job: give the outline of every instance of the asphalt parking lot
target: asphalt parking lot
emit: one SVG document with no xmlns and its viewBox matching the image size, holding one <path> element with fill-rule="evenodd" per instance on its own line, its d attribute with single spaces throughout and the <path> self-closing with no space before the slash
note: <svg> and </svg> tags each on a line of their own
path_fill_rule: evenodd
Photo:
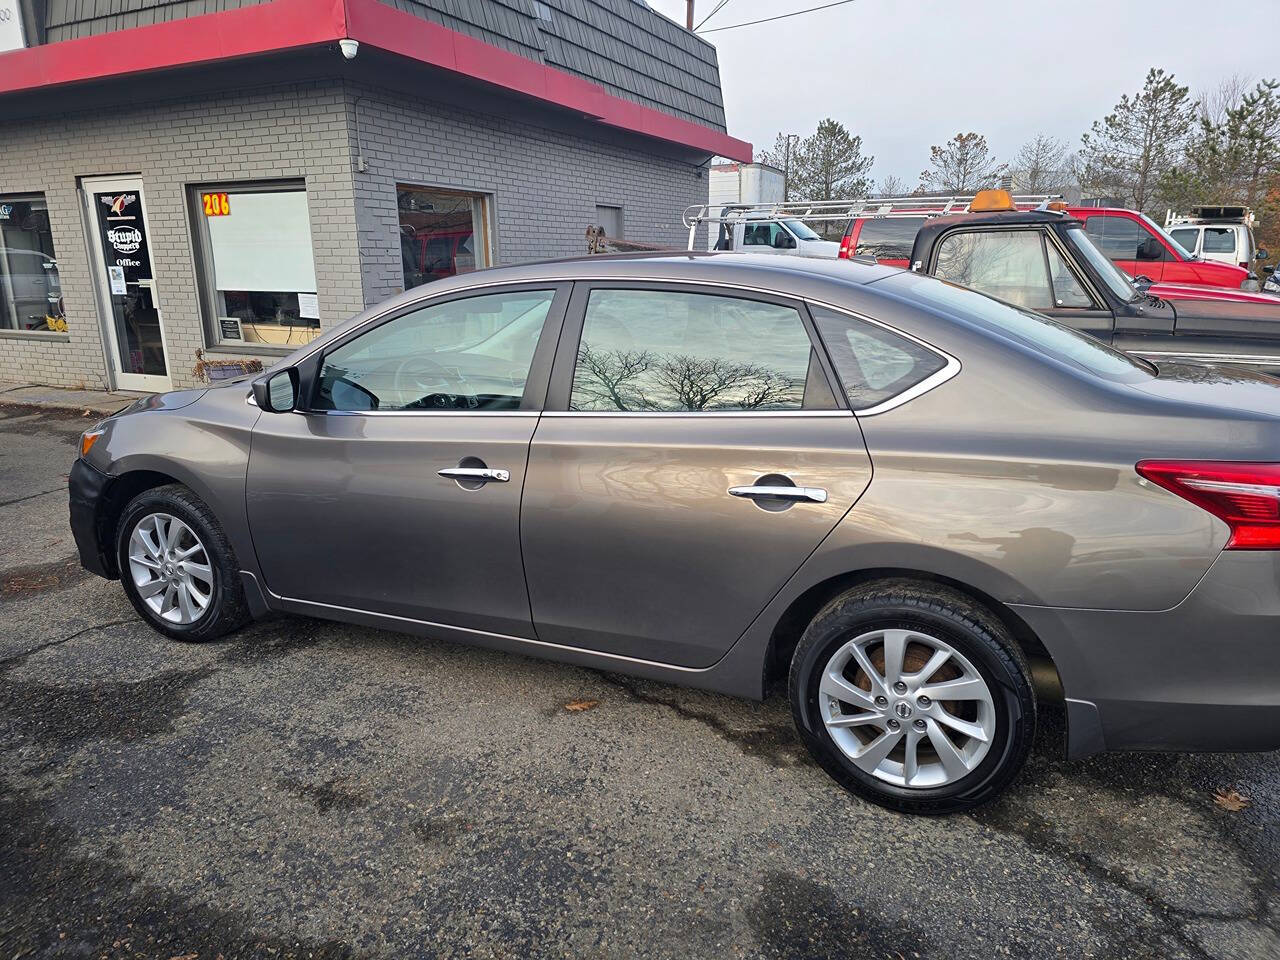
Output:
<svg viewBox="0 0 1280 960">
<path fill-rule="evenodd" d="M 259 624 L 231 639 L 201 646 L 170 643 L 141 624 L 119 588 L 80 570 L 67 522 L 66 474 L 85 418 L 0 407 L 0 957 L 231 959 L 241 957 L 724 957 L 957 958 L 1022 957 L 1274 958 L 1280 955 L 1280 755 L 1110 755 L 1072 764 L 1061 760 L 1061 716 L 1049 710 L 1032 762 L 1004 799 L 973 814 L 933 821 L 894 815 L 842 793 L 802 752 L 781 693 L 760 704 L 352 626 L 289 617 Z"/>
</svg>

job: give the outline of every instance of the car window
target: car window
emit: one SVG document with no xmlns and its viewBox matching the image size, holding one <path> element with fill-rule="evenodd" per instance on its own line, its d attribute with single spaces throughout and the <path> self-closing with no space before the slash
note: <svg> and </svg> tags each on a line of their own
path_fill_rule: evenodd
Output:
<svg viewBox="0 0 1280 960">
<path fill-rule="evenodd" d="M 1088 308 L 1096 306 L 1081 282 L 1065 259 L 1053 243 L 1046 243 L 1046 251 L 1049 263 L 1056 306 L 1067 308 Z"/>
<path fill-rule="evenodd" d="M 935 351 L 879 326 L 818 305 L 811 305 L 810 310 L 820 335 L 829 352 L 851 407 L 856 411 L 874 407 L 908 390 L 944 368 L 948 361 Z"/>
<path fill-rule="evenodd" d="M 1202 251 L 1206 253 L 1234 253 L 1236 248 L 1235 230 L 1233 228 L 1205 227 Z"/>
<path fill-rule="evenodd" d="M 490 294 L 434 304 L 396 318 L 352 339 L 324 356 L 314 404 L 315 409 L 351 411 L 386 410 L 518 410 L 533 355 L 555 293 L 554 289 Z"/>
<path fill-rule="evenodd" d="M 1127 218 L 1108 215 L 1094 215 L 1085 220 L 1085 229 L 1099 247 L 1110 259 L 1131 261 L 1142 259 L 1139 248 L 1146 241 L 1152 239 L 1151 234 L 1137 222 Z"/>
<path fill-rule="evenodd" d="M 878 259 L 910 259 L 916 235 L 924 222 L 924 218 L 882 218 L 864 220 L 859 234 L 855 254 L 874 257 Z"/>
<path fill-rule="evenodd" d="M 728 296 L 652 290 L 597 289 L 590 292 L 569 401 L 570 410 L 647 412 L 774 411 L 833 407 L 833 399 L 821 376 L 809 336 L 797 311 L 790 307 Z"/>
<path fill-rule="evenodd" d="M 761 246 L 772 247 L 779 236 L 789 236 L 784 229 L 777 224 L 768 222 L 762 223 L 749 223 L 745 223 L 743 246 Z"/>
<path fill-rule="evenodd" d="M 934 274 L 940 278 L 975 289 L 994 297 L 1032 309 L 1048 309 L 1055 304 L 1044 257 L 1042 235 L 1039 230 L 979 231 L 953 233 L 946 236 L 939 245 Z"/>
<path fill-rule="evenodd" d="M 1176 242 L 1190 255 L 1194 253 L 1197 241 L 1198 228 L 1188 228 L 1174 229 L 1170 231 L 1171 235 Z"/>
</svg>

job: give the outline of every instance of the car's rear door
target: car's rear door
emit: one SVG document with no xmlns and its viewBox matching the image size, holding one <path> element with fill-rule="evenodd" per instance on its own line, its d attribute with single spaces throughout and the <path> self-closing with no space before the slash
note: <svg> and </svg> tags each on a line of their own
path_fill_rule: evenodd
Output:
<svg viewBox="0 0 1280 960">
<path fill-rule="evenodd" d="M 519 513 L 529 445 L 542 404 L 570 284 L 545 283 L 467 290 L 403 309 L 330 345 L 303 364 L 313 385 L 303 411 L 260 417 L 254 432 L 247 481 L 248 514 L 256 553 L 269 590 L 290 599 L 524 637 L 533 636 L 519 544 Z"/>
<path fill-rule="evenodd" d="M 649 283 L 578 283 L 559 345 L 548 405 L 531 445 L 522 516 L 522 547 L 534 621 L 539 640 L 697 668 L 716 662 L 857 500 L 871 478 L 871 465 L 856 419 L 834 387 L 827 358 L 815 347 L 808 310 L 800 302 L 748 290 Z"/>
</svg>

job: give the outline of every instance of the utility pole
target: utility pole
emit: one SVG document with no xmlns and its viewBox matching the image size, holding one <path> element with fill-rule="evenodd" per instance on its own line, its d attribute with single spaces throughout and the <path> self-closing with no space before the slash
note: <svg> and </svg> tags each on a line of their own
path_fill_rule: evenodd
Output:
<svg viewBox="0 0 1280 960">
<path fill-rule="evenodd" d="M 789 196 L 791 184 L 791 147 L 792 139 L 799 139 L 799 134 L 787 134 L 785 138 L 784 165 L 784 192 L 783 203 L 789 201 Z"/>
<path fill-rule="evenodd" d="M 688 30 L 692 32 L 694 28 L 694 6 L 695 0 L 687 0 L 687 10 L 686 25 Z"/>
</svg>

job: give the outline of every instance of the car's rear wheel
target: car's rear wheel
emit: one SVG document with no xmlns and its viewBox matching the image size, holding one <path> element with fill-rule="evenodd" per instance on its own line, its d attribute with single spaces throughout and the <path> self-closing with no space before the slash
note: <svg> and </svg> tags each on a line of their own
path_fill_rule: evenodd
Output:
<svg viewBox="0 0 1280 960">
<path fill-rule="evenodd" d="M 122 583 L 133 606 L 153 627 L 172 638 L 191 641 L 211 640 L 238 628 L 249 620 L 235 556 L 216 518 L 205 503 L 184 486 L 170 485 L 143 491 L 124 508 L 117 529 L 117 557 Z"/>
<path fill-rule="evenodd" d="M 790 694 L 796 725 L 810 752 L 840 784 L 872 801 L 902 812 L 945 814 L 975 806 L 999 794 L 1022 767 L 1034 736 L 1036 706 L 1025 658 L 1001 622 L 960 592 L 943 586 L 902 580 L 864 584 L 834 599 L 815 616 L 792 656 Z"/>
</svg>

